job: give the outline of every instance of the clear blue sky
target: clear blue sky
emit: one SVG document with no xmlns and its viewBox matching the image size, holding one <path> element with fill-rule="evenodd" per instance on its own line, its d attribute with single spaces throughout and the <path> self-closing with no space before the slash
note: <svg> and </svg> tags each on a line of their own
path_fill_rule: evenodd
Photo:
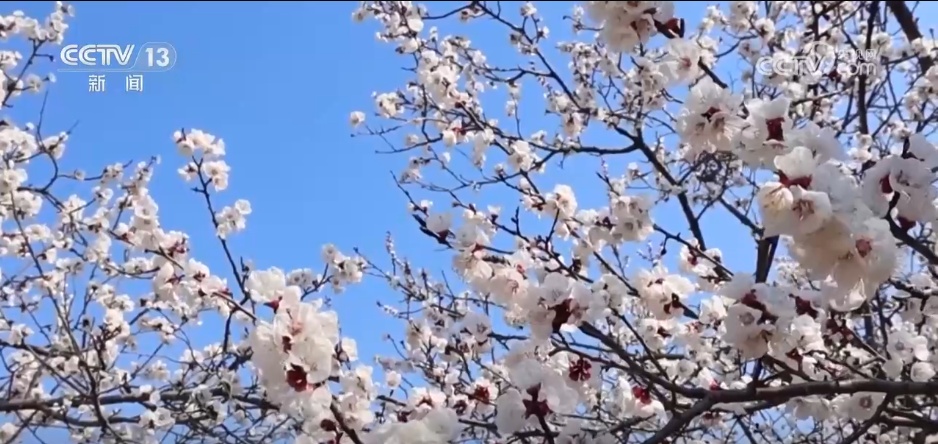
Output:
<svg viewBox="0 0 938 444">
<path fill-rule="evenodd" d="M 371 91 L 385 91 L 403 83 L 402 73 L 392 68 L 396 54 L 374 41 L 373 27 L 353 24 L 351 17 L 355 2 L 291 3 L 236 3 L 78 2 L 65 43 L 142 44 L 149 41 L 168 41 L 177 49 L 178 61 L 171 72 L 145 74 L 143 93 L 125 93 L 122 73 L 108 73 L 105 93 L 88 93 L 88 73 L 60 73 L 51 93 L 45 126 L 64 129 L 79 120 L 66 163 L 91 170 L 115 161 L 144 160 L 157 153 L 163 157 L 151 189 L 160 205 L 164 226 L 192 233 L 195 256 L 222 272 L 222 266 L 206 209 L 178 178 L 175 170 L 185 162 L 175 152 L 171 134 L 182 127 L 200 129 L 225 138 L 232 172 L 231 187 L 217 199 L 230 205 L 237 198 L 246 198 L 254 205 L 247 232 L 234 237 L 235 250 L 255 260 L 258 267 L 320 268 L 320 246 L 331 241 L 347 252 L 358 245 L 380 256 L 385 231 L 395 232 L 402 246 L 418 240 L 388 173 L 407 159 L 371 155 L 373 141 L 352 140 L 348 114 L 358 108 L 371 110 Z M 346 331 L 359 337 L 365 359 L 375 352 L 366 336 L 381 337 L 375 321 L 384 321 L 373 301 L 387 287 L 374 282 L 353 289 L 336 300 Z M 54 4 L 50 2 L 16 4 L 34 16 L 45 16 Z M 19 120 L 35 119 L 24 107 L 15 113 Z"/>
<path fill-rule="evenodd" d="M 227 204 L 244 197 L 254 205 L 247 232 L 233 237 L 234 250 L 253 259 L 258 267 L 319 268 L 319 248 L 330 241 L 347 253 L 356 245 L 376 259 L 385 260 L 382 249 L 385 233 L 392 232 L 400 249 L 419 264 L 449 272 L 449 257 L 441 254 L 416 229 L 405 210 L 405 200 L 396 189 L 388 171 L 399 172 L 407 158 L 375 155 L 378 139 L 352 138 L 347 116 L 353 110 L 373 111 L 372 91 L 389 92 L 407 80 L 392 46 L 376 41 L 374 23 L 354 24 L 350 16 L 358 2 L 289 3 L 285 2 L 187 3 L 127 2 L 75 2 L 76 11 L 65 43 L 141 44 L 152 41 L 172 42 L 179 58 L 171 72 L 145 74 L 143 93 L 125 93 L 123 73 L 108 73 L 105 93 L 88 93 L 88 73 L 60 73 L 51 93 L 44 126 L 64 129 L 79 121 L 65 165 L 93 170 L 113 161 L 142 160 L 159 153 L 164 162 L 157 170 L 152 191 L 160 205 L 164 226 L 189 232 L 193 236 L 195 256 L 221 272 L 223 266 L 205 208 L 175 175 L 184 160 L 177 156 L 170 135 L 178 128 L 198 128 L 225 138 L 232 172 L 231 186 L 219 199 Z M 397 298 L 382 283 L 371 280 L 335 300 L 346 333 L 358 339 L 361 355 L 366 360 L 384 347 L 377 341 L 384 332 L 401 333 L 400 325 L 387 320 L 373 302 L 379 298 Z M 490 60 L 518 63 L 504 30 L 488 26 L 452 24 L 443 31 L 465 33 L 486 50 Z M 581 202 L 601 207 L 604 193 L 594 175 L 599 163 L 591 160 L 582 167 L 568 167 L 550 180 L 588 189 L 591 197 L 580 197 Z M 38 18 L 47 14 L 53 2 L 15 2 L 15 6 Z M 573 2 L 538 4 L 541 11 L 554 18 L 569 12 Z M 679 3 L 679 12 L 693 24 L 705 6 L 697 3 Z M 37 99 L 13 113 L 20 120 L 32 120 Z M 569 36 L 567 27 L 553 20 L 553 41 Z M 494 199 L 512 207 L 515 198 L 497 195 Z M 527 96 L 538 107 L 540 100 L 530 88 Z M 220 338 L 202 338 L 208 343 Z"/>
</svg>

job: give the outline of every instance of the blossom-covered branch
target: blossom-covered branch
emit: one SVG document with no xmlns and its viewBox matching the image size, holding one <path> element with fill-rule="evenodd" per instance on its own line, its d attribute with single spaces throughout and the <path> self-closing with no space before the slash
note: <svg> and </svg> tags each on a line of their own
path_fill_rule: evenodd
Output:
<svg viewBox="0 0 938 444">
<path fill-rule="evenodd" d="M 349 117 L 359 134 L 378 137 L 383 150 L 410 158 L 397 180 L 420 231 L 452 253 L 456 278 L 409 262 L 389 247 L 391 270 L 368 261 L 404 298 L 388 310 L 408 328 L 399 357 L 384 364 L 390 384 L 409 374 L 434 387 L 401 389 L 401 402 L 385 404 L 402 422 L 420 418 L 428 408 L 449 407 L 460 415 L 462 436 L 493 442 L 525 441 L 519 433 L 540 433 L 544 442 L 864 442 L 883 434 L 894 441 L 924 440 L 937 430 L 931 399 L 935 359 L 931 299 L 938 262 L 934 247 L 936 146 L 932 143 L 934 41 L 922 37 L 913 7 L 903 2 L 736 2 L 708 7 L 694 24 L 670 2 L 584 2 L 561 14 L 554 5 L 470 2 L 456 9 L 405 2 L 368 2 L 354 16 L 378 21 L 380 39 L 393 45 L 413 78 L 403 89 L 375 95 L 375 121 L 363 111 Z M 500 30 L 507 44 L 500 49 L 481 36 Z M 476 425 L 494 420 L 496 430 Z M 517 60 L 504 64 L 506 50 Z"/>
<path fill-rule="evenodd" d="M 389 234 L 384 258 L 326 245 L 319 264 L 298 271 L 256 267 L 228 241 L 246 229 L 251 203 L 224 195 L 231 175 L 223 139 L 194 128 L 172 133 L 181 175 L 215 231 L 214 245 L 193 245 L 186 233 L 161 224 L 160 207 L 147 189 L 162 159 L 109 165 L 89 173 L 61 169 L 71 129 L 51 135 L 42 120 L 22 124 L 10 104 L 47 90 L 54 77 L 37 74 L 51 47 L 62 43 L 73 8 L 60 3 L 43 23 L 18 13 L 0 18 L 0 37 L 27 41 L 29 53 L 0 49 L 5 120 L 0 125 L 0 255 L 0 353 L 3 357 L 0 442 L 40 440 L 61 429 L 77 442 L 353 443 L 357 444 L 538 443 L 930 442 L 938 437 L 936 327 L 938 284 L 935 118 L 935 46 L 911 2 L 735 2 L 705 8 L 698 20 L 666 1 L 584 2 L 569 5 L 475 1 L 462 3 L 362 2 L 351 17 L 377 26 L 379 40 L 397 52 L 410 79 L 397 90 L 374 94 L 374 112 L 353 111 L 348 118 L 356 133 L 405 166 L 391 178 L 425 243 L 406 247 L 442 250 L 448 263 L 415 263 L 401 254 Z M 387 337 L 387 355 L 361 363 L 355 343 L 373 333 L 344 330 L 327 297 L 368 278 L 388 284 L 381 307 L 404 331 Z M 209 248 L 219 257 L 219 270 L 206 266 Z"/>
</svg>

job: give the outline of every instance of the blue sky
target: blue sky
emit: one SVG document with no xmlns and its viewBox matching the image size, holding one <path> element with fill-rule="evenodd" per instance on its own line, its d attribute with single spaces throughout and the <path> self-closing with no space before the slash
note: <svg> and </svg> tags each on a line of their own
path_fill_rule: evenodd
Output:
<svg viewBox="0 0 938 444">
<path fill-rule="evenodd" d="M 235 251 L 253 260 L 259 268 L 320 268 L 320 247 L 331 242 L 347 253 L 355 246 L 382 263 L 385 234 L 391 232 L 400 251 L 433 272 L 449 271 L 449 255 L 437 252 L 437 246 L 420 234 L 406 210 L 405 199 L 395 187 L 389 172 L 399 173 L 407 157 L 374 155 L 383 145 L 379 139 L 350 137 L 349 112 L 362 109 L 373 120 L 371 92 L 391 92 L 408 80 L 393 46 L 376 41 L 374 23 L 354 24 L 350 15 L 358 2 L 228 2 L 78 2 L 65 43 L 143 44 L 154 41 L 170 42 L 177 50 L 177 62 L 170 72 L 145 74 L 143 93 L 125 93 L 122 73 L 108 74 L 105 93 L 88 92 L 88 73 L 60 73 L 49 97 L 45 126 L 64 130 L 79 121 L 64 164 L 93 171 L 109 163 L 163 156 L 151 189 L 160 205 L 164 226 L 192 234 L 195 256 L 219 272 L 225 269 L 206 209 L 175 173 L 185 161 L 177 155 L 170 134 L 181 128 L 197 128 L 225 138 L 232 172 L 231 185 L 216 201 L 230 204 L 242 197 L 253 205 L 247 231 L 232 238 Z M 383 316 L 374 301 L 397 299 L 381 281 L 368 280 L 335 299 L 345 334 L 357 339 L 363 361 L 388 348 L 378 341 L 384 333 L 402 334 L 401 325 Z M 582 207 L 603 207 L 605 193 L 594 174 L 600 164 L 594 159 L 585 159 L 547 176 L 547 189 L 560 182 L 574 185 Z M 728 218 L 713 217 L 704 223 L 709 245 L 722 248 L 733 269 L 751 271 L 754 244 L 732 243 L 747 239 Z M 467 26 L 449 22 L 443 33 L 466 33 L 495 63 L 519 63 L 503 30 L 481 22 Z M 523 131 L 556 130 L 556 123 L 536 116 L 543 102 L 532 86 L 524 93 L 533 117 Z M 19 7 L 36 17 L 46 16 L 53 2 L 4 2 L 5 12 Z M 677 11 L 693 27 L 707 3 L 677 2 Z M 19 122 L 34 119 L 39 99 L 23 99 L 13 115 Z M 539 3 L 538 8 L 552 19 L 569 12 L 573 2 Z M 654 216 L 671 227 L 683 227 L 682 217 L 671 208 L 658 208 Z M 485 202 L 498 202 L 513 211 L 517 197 L 488 190 Z M 565 25 L 551 19 L 553 42 L 570 37 Z M 614 172 L 621 173 L 629 159 L 619 159 Z M 718 71 L 726 77 L 737 67 L 725 65 Z M 606 146 L 614 143 L 608 136 L 596 135 Z M 203 343 L 218 341 L 221 337 L 203 337 Z M 555 58 L 558 67 L 567 63 Z"/>
<path fill-rule="evenodd" d="M 373 111 L 372 92 L 388 92 L 404 84 L 406 76 L 398 67 L 404 62 L 389 45 L 376 41 L 374 23 L 355 24 L 350 17 L 357 2 L 288 3 L 282 2 L 216 4 L 208 2 L 174 3 L 140 2 L 128 3 L 78 2 L 65 43 L 143 44 L 154 41 L 169 41 L 177 50 L 177 62 L 170 72 L 144 74 L 144 92 L 124 92 L 124 74 L 108 73 L 104 93 L 88 92 L 88 73 L 61 72 L 52 88 L 44 126 L 65 129 L 78 122 L 65 164 L 93 171 L 108 163 L 162 156 L 152 187 L 166 227 L 184 230 L 193 236 L 195 256 L 220 271 L 223 265 L 204 205 L 178 178 L 175 171 L 184 161 L 177 156 L 170 135 L 179 128 L 198 128 L 225 138 L 232 172 L 231 187 L 218 198 L 228 204 L 241 197 L 254 205 L 247 231 L 233 238 L 234 250 L 254 260 L 257 267 L 319 268 L 320 245 L 331 242 L 346 252 L 357 246 L 378 260 L 385 259 L 382 248 L 386 231 L 393 233 L 399 249 L 419 264 L 449 272 L 448 257 L 434 252 L 436 247 L 417 231 L 405 209 L 405 198 L 395 189 L 389 171 L 399 172 L 407 157 L 376 155 L 381 141 L 371 138 L 352 138 L 347 116 L 354 110 Z M 383 348 L 377 341 L 384 332 L 400 333 L 400 325 L 387 320 L 373 301 L 397 297 L 380 282 L 368 281 L 335 300 L 346 333 L 358 339 L 364 360 Z M 443 31 L 466 33 L 485 50 L 491 60 L 517 63 L 503 30 L 490 27 L 452 23 Z M 569 167 L 549 180 L 588 187 L 592 204 L 602 205 L 602 191 L 594 175 L 599 163 L 591 160 L 583 168 Z M 15 5 L 34 16 L 46 16 L 53 2 L 21 3 Z M 571 1 L 538 5 L 553 17 L 570 12 Z M 32 99 L 13 114 L 19 120 L 33 120 L 38 100 Z M 678 11 L 698 17 L 703 9 L 696 3 L 683 3 Z M 568 31 L 558 22 L 550 22 L 557 41 Z M 489 197 L 511 206 L 515 199 L 491 193 Z"/>
<path fill-rule="evenodd" d="M 392 232 L 398 247 L 418 264 L 448 271 L 448 255 L 434 253 L 436 246 L 419 233 L 405 210 L 405 200 L 393 184 L 389 171 L 399 172 L 407 157 L 376 155 L 374 151 L 385 146 L 376 138 L 350 137 L 349 112 L 363 109 L 373 123 L 371 92 L 388 92 L 405 84 L 407 74 L 399 68 L 406 61 L 394 53 L 393 46 L 375 40 L 375 23 L 354 24 L 350 16 L 358 2 L 237 2 L 221 5 L 213 2 L 78 2 L 65 43 L 142 44 L 155 41 L 171 42 L 177 52 L 177 62 L 170 72 L 144 74 L 144 92 L 125 93 L 122 73 L 108 74 L 105 93 L 88 92 L 88 73 L 61 72 L 51 91 L 46 117 L 47 128 L 65 129 L 78 122 L 64 164 L 91 170 L 112 162 L 164 157 L 152 186 L 166 226 L 185 230 L 193 235 L 196 256 L 219 270 L 222 265 L 206 211 L 195 194 L 189 193 L 174 171 L 184 163 L 173 147 L 170 134 L 179 128 L 198 128 L 225 138 L 232 171 L 231 187 L 219 197 L 226 205 L 241 197 L 250 200 L 254 209 L 245 232 L 232 240 L 238 252 L 253 259 L 259 267 L 319 268 L 319 248 L 330 241 L 346 252 L 357 246 L 376 259 L 384 259 L 382 248 L 386 232 Z M 335 300 L 346 330 L 359 340 L 366 357 L 378 349 L 373 339 L 388 331 L 400 332 L 399 326 L 385 321 L 373 301 L 395 297 L 379 282 L 369 281 Z M 465 33 L 497 64 L 518 64 L 518 55 L 508 46 L 505 31 L 488 23 L 446 23 L 443 33 Z M 589 158 L 548 175 L 545 182 L 574 184 L 583 206 L 603 206 L 603 191 L 594 177 L 599 162 Z M 707 243 L 724 249 L 724 256 L 746 269 L 752 268 L 750 248 L 732 250 L 737 233 L 719 225 L 728 219 L 714 218 L 707 224 L 716 238 Z M 555 19 L 571 10 L 573 2 L 538 3 L 538 8 L 548 16 L 554 42 L 570 38 L 568 28 Z M 541 92 L 527 87 L 522 106 L 535 110 L 524 131 L 555 130 L 556 123 L 537 116 Z M 5 11 L 21 8 L 34 17 L 43 17 L 53 8 L 50 2 L 3 2 Z M 676 2 L 677 11 L 693 28 L 708 2 Z M 35 119 L 39 99 L 24 98 L 12 115 L 19 121 Z M 513 209 L 515 196 L 489 191 L 485 199 Z M 667 207 L 655 215 L 675 227 L 683 225 Z M 739 73 L 732 60 L 717 70 L 725 79 Z M 608 136 L 596 135 L 605 144 L 615 143 Z M 565 66 L 567 61 L 554 58 L 556 66 Z"/>
<path fill-rule="evenodd" d="M 400 72 L 392 68 L 396 54 L 375 42 L 372 29 L 351 22 L 352 2 L 296 3 L 175 3 L 137 2 L 132 3 L 78 2 L 65 43 L 142 44 L 149 41 L 169 41 L 177 50 L 178 61 L 170 72 L 144 74 L 144 92 L 124 92 L 124 74 L 108 73 L 105 93 L 88 93 L 88 73 L 57 73 L 58 83 L 52 87 L 46 119 L 48 127 L 65 129 L 78 121 L 66 162 L 92 171 L 108 163 L 161 155 L 164 163 L 157 168 L 152 191 L 160 205 L 164 226 L 188 231 L 193 236 L 195 255 L 220 272 L 223 268 L 205 208 L 177 177 L 175 170 L 185 162 L 176 153 L 170 135 L 179 128 L 199 128 L 226 139 L 232 172 L 231 187 L 218 198 L 229 205 L 237 198 L 249 199 L 254 207 L 247 231 L 233 239 L 236 251 L 254 260 L 258 267 L 278 266 L 286 270 L 304 267 L 320 268 L 320 246 L 331 241 L 346 251 L 357 245 L 380 255 L 385 231 L 395 232 L 402 246 L 420 239 L 408 223 L 403 200 L 396 193 L 388 172 L 407 160 L 371 155 L 373 141 L 361 143 L 349 136 L 348 112 L 371 106 L 370 92 L 388 90 L 404 81 Z M 381 337 L 374 321 L 382 319 L 373 301 L 383 284 L 356 287 L 336 301 L 346 330 L 368 343 L 367 336 Z M 16 5 L 37 16 L 47 14 L 53 2 Z M 33 119 L 24 103 L 19 119 Z"/>
</svg>

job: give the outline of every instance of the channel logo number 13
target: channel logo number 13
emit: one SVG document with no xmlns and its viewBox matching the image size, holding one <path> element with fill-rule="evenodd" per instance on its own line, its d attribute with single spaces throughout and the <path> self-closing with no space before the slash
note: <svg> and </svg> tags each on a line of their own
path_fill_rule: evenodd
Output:
<svg viewBox="0 0 938 444">
<path fill-rule="evenodd" d="M 147 42 L 143 47 L 135 67 L 141 68 L 146 71 L 166 71 L 170 69 L 175 65 L 177 56 L 175 48 L 171 44 L 158 42 Z"/>
</svg>

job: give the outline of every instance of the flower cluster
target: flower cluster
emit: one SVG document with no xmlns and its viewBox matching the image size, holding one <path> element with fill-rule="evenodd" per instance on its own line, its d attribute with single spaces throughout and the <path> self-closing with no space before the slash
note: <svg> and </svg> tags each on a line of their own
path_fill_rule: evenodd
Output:
<svg viewBox="0 0 938 444">
<path fill-rule="evenodd" d="M 542 436 L 556 442 L 616 442 L 638 436 L 641 442 L 746 440 L 758 432 L 809 440 L 840 434 L 862 440 L 881 434 L 897 441 L 925 435 L 913 425 L 897 426 L 885 415 L 932 420 L 932 414 L 912 408 L 935 382 L 933 268 L 938 262 L 934 247 L 936 150 L 920 110 L 936 92 L 927 86 L 936 42 L 910 34 L 909 9 L 870 2 L 777 2 L 765 7 L 747 0 L 707 8 L 696 29 L 688 28 L 674 1 L 607 2 L 589 1 L 563 15 L 573 32 L 549 31 L 546 7 L 526 3 L 515 12 L 476 1 L 447 13 L 409 2 L 365 2 L 354 14 L 355 20 L 376 19 L 380 38 L 413 57 L 413 80 L 400 90 L 376 94 L 375 124 L 364 110 L 349 116 L 359 133 L 391 138 L 384 119 L 412 124 L 395 128 L 409 157 L 399 183 L 420 231 L 451 253 L 462 287 L 400 257 L 390 240 L 386 247 L 395 271 L 379 272 L 405 299 L 406 306 L 383 306 L 407 325 L 400 358 L 380 360 L 394 387 L 403 373 L 421 377 L 435 388 L 414 390 L 435 408 L 448 405 L 463 420 L 463 438 L 497 439 L 484 425 L 493 407 L 495 430 L 502 436 Z M 877 55 L 885 68 L 903 62 L 903 71 L 834 69 L 814 75 L 759 72 L 760 59 L 798 61 L 817 47 L 846 53 L 851 47 L 854 53 Z M 466 23 L 488 19 L 502 25 L 523 63 L 499 65 L 468 37 L 448 35 L 442 20 L 453 15 Z M 412 401 L 378 397 L 383 407 L 400 413 L 386 422 L 407 421 Z M 740 83 L 722 76 L 734 63 L 743 67 Z M 590 177 L 602 188 L 604 199 L 587 190 Z M 601 158 L 597 174 L 586 170 L 589 158 Z M 786 420 L 780 425 L 756 419 L 753 414 Z M 911 393 L 898 388 L 905 381 L 920 383 Z M 812 419 L 811 431 L 797 421 Z"/>
<path fill-rule="evenodd" d="M 194 128 L 172 134 L 182 180 L 206 210 L 219 260 L 204 256 L 202 243 L 167 225 L 150 185 L 161 159 L 105 166 L 95 173 L 63 169 L 71 132 L 50 135 L 42 124 L 0 120 L 0 266 L 0 326 L 2 442 L 43 440 L 42 429 L 66 430 L 74 442 L 296 442 L 306 444 L 416 444 L 538 442 L 555 444 L 641 442 L 927 442 L 938 416 L 929 405 L 938 385 L 938 249 L 936 243 L 938 150 L 929 129 L 938 123 L 936 49 L 904 2 L 736 2 L 707 8 L 697 26 L 689 29 L 674 1 L 585 2 L 556 15 L 553 5 L 525 3 L 516 9 L 488 2 L 422 5 L 407 1 L 362 2 L 351 16 L 378 27 L 377 37 L 400 55 L 411 78 L 400 89 L 372 94 L 373 112 L 352 111 L 348 125 L 405 155 L 396 185 L 404 198 L 401 212 L 445 259 L 422 266 L 400 254 L 390 234 L 383 245 L 387 260 L 325 244 L 317 268 L 258 267 L 233 246 L 256 208 L 248 200 L 224 197 L 233 176 L 224 139 Z M 19 13 L 0 17 L 0 40 L 21 36 L 33 52 L 0 49 L 2 111 L 55 80 L 32 73 L 46 49 L 62 43 L 72 7 L 59 3 L 43 23 Z M 378 333 L 344 331 L 330 297 L 368 279 L 382 283 L 399 297 L 380 297 L 379 308 L 403 327 L 371 363 L 359 358 L 358 342 Z M 819 47 L 878 55 L 882 70 L 807 74 L 758 72 L 757 60 L 794 60 Z M 504 32 L 514 54 L 485 52 L 472 38 L 445 29 L 457 20 L 462 26 L 484 21 L 485 33 Z M 551 30 L 546 25 L 553 14 L 570 26 Z M 740 78 L 731 80 L 725 65 L 742 66 Z"/>
</svg>

